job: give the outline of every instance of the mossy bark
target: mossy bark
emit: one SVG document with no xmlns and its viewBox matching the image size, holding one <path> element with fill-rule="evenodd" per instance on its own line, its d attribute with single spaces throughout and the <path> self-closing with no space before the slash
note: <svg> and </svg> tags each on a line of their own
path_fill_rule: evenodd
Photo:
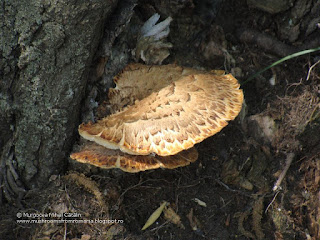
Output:
<svg viewBox="0 0 320 240">
<path fill-rule="evenodd" d="M 12 139 L 13 164 L 22 181 L 28 188 L 32 188 L 44 186 L 50 175 L 62 173 L 66 165 L 66 159 L 71 151 L 72 140 L 77 128 L 81 101 L 84 95 L 87 80 L 88 70 L 103 33 L 103 24 L 117 2 L 113 0 L 65 0 L 61 1 L 51 0 L 4 0 L 0 7 L 0 147 L 0 151 Z"/>
</svg>

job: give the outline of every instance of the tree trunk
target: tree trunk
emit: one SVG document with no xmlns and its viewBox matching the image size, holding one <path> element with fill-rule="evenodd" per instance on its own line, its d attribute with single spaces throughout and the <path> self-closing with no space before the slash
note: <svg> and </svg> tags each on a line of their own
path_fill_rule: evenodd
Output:
<svg viewBox="0 0 320 240">
<path fill-rule="evenodd" d="M 117 2 L 116 0 L 64 0 L 60 1 L 48 0 L 3 0 L 0 9 L 0 74 L 1 78 L 0 87 L 0 151 L 2 151 L 0 162 L 0 181 L 14 189 L 11 185 L 21 180 L 27 188 L 43 187 L 51 175 L 62 173 L 66 165 L 66 158 L 70 152 L 72 143 L 72 138 L 75 134 L 78 124 L 80 105 L 85 89 L 89 67 L 103 32 L 103 24 Z M 16 187 L 21 187 L 18 183 Z"/>
</svg>

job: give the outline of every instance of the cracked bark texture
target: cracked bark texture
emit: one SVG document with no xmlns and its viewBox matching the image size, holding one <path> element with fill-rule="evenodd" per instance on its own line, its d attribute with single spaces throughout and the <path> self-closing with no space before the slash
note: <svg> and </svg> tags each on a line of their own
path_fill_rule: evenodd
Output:
<svg viewBox="0 0 320 240">
<path fill-rule="evenodd" d="M 62 173 L 66 166 L 66 159 L 71 151 L 72 140 L 77 128 L 81 101 L 84 95 L 88 74 L 88 70 L 103 33 L 104 23 L 117 3 L 117 0 L 95 0 L 91 1 L 83 0 L 2 0 L 0 7 L 0 144 L 0 151 L 4 151 L 6 144 L 12 140 L 13 165 L 26 187 L 30 188 L 43 187 L 48 181 L 49 175 Z M 7 159 L 0 159 L 3 163 Z"/>
</svg>

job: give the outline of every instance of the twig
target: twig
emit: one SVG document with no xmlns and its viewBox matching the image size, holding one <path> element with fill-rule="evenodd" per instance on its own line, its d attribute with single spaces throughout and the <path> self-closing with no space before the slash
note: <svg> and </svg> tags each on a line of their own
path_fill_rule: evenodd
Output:
<svg viewBox="0 0 320 240">
<path fill-rule="evenodd" d="M 227 185 L 218 179 L 215 179 L 216 182 L 227 189 L 229 191 L 238 193 L 244 196 L 252 198 L 253 197 L 249 194 L 248 194 L 245 192 L 238 190 L 232 189 Z"/>
<path fill-rule="evenodd" d="M 277 196 L 279 193 L 279 191 L 277 191 L 272 200 L 268 205 L 265 211 L 266 214 L 268 211 L 268 210 L 275 200 Z"/>
<path fill-rule="evenodd" d="M 140 177 L 139 183 L 135 185 L 129 187 L 123 191 L 123 192 L 118 198 L 117 203 L 113 206 L 119 206 L 121 202 L 121 200 L 123 197 L 128 191 L 133 189 L 139 186 L 140 186 L 145 183 L 149 181 L 150 180 L 142 181 L 142 180 Z"/>
<path fill-rule="evenodd" d="M 261 48 L 265 50 L 273 53 L 279 56 L 284 57 L 299 51 L 296 47 L 285 44 L 272 36 L 265 33 L 261 33 L 258 31 L 250 29 L 241 28 L 237 30 L 236 34 L 237 36 L 242 42 L 256 44 Z"/>
<path fill-rule="evenodd" d="M 63 239 L 66 240 L 67 238 L 67 225 L 65 221 L 64 226 L 64 234 Z"/>
<path fill-rule="evenodd" d="M 273 191 L 277 191 L 281 184 L 291 164 L 295 155 L 294 153 L 289 153 L 287 156 L 285 166 L 283 170 L 279 176 L 278 179 L 275 184 L 273 188 Z"/>
<path fill-rule="evenodd" d="M 320 63 L 320 60 L 319 60 L 315 63 L 309 68 L 306 80 L 308 81 L 309 80 L 312 69 L 318 64 Z"/>
</svg>

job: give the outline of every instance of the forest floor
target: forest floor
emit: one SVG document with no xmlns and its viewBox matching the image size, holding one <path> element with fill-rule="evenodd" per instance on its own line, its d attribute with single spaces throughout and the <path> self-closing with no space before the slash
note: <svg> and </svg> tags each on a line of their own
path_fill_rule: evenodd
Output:
<svg viewBox="0 0 320 240">
<path fill-rule="evenodd" d="M 207 69 L 222 69 L 232 72 L 240 82 L 244 93 L 246 105 L 238 118 L 217 134 L 196 145 L 200 158 L 188 166 L 171 170 L 160 169 L 132 174 L 124 173 L 119 170 L 107 170 L 91 169 L 82 173 L 70 163 L 70 171 L 63 176 L 52 176 L 46 190 L 30 190 L 24 200 L 24 209 L 20 211 L 18 206 L 7 205 L 1 209 L 0 232 L 0 239 L 183 239 L 320 239 L 320 204 L 319 200 L 320 174 L 320 75 L 319 52 L 302 56 L 289 60 L 270 69 L 250 81 L 245 81 L 253 74 L 290 53 L 292 49 L 297 49 L 308 36 L 303 32 L 295 39 L 289 39 L 289 35 L 281 31 L 283 20 L 293 18 L 294 11 L 289 10 L 273 15 L 248 6 L 241 1 L 231 1 L 227 6 L 223 6 L 216 18 L 215 27 L 210 27 L 198 34 L 200 40 L 195 40 L 196 50 L 174 47 L 166 63 L 176 63 L 189 66 L 199 65 Z M 90 219 L 93 223 L 59 223 L 23 224 L 16 222 L 18 210 L 23 213 L 45 214 L 66 212 L 75 213 L 65 217 L 68 219 Z M 166 212 L 181 220 L 175 223 L 163 214 L 146 230 L 141 229 L 151 214 L 160 206 L 163 201 L 169 202 Z M 228 52 L 217 53 L 218 64 L 204 53 L 209 51 L 216 52 L 216 46 L 212 47 L 217 38 Z M 275 185 L 286 167 L 289 167 L 280 185 L 274 190 Z M 57 215 L 49 219 L 60 219 Z M 304 14 L 299 21 L 303 23 Z M 175 40 L 173 36 L 171 40 L 175 45 Z M 111 223 L 107 220 L 118 220 Z"/>
</svg>

